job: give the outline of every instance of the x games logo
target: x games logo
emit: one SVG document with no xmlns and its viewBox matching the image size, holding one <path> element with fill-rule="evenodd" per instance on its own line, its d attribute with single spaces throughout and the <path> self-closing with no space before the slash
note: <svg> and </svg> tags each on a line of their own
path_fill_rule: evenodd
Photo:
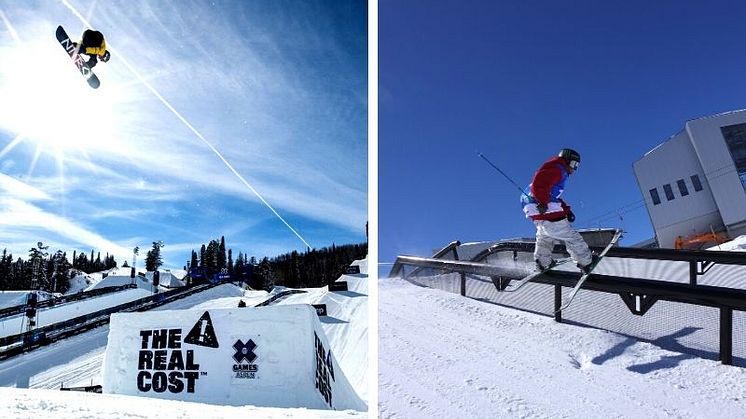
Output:
<svg viewBox="0 0 746 419">
<path fill-rule="evenodd" d="M 244 359 L 250 363 L 253 363 L 257 356 L 253 351 L 254 348 L 256 348 L 256 344 L 250 339 L 244 344 L 240 339 L 232 346 L 237 352 L 232 356 L 237 363 L 241 363 Z"/>
<path fill-rule="evenodd" d="M 257 346 L 251 338 L 245 343 L 240 339 L 234 343 L 233 347 L 236 351 L 233 356 L 236 363 L 233 366 L 234 378 L 249 379 L 255 379 L 258 366 L 259 365 L 253 363 L 258 357 L 254 351 Z"/>
</svg>

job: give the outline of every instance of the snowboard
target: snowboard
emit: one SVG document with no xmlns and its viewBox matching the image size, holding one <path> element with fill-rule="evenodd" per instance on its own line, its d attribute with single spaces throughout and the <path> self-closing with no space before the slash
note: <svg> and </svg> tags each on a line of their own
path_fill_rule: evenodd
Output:
<svg viewBox="0 0 746 419">
<path fill-rule="evenodd" d="M 56 37 L 61 46 L 67 53 L 81 74 L 86 80 L 88 82 L 89 86 L 95 89 L 100 86 L 100 82 L 98 78 L 88 66 L 83 58 L 77 53 L 77 49 L 73 42 L 66 33 L 62 26 L 58 26 L 56 32 Z"/>
<path fill-rule="evenodd" d="M 559 312 L 566 309 L 571 303 L 581 287 L 586 280 L 591 276 L 593 271 L 598 265 L 598 264 L 608 252 L 616 243 L 620 238 L 623 230 L 617 230 L 617 231 L 609 243 L 601 252 L 598 256 L 596 261 L 591 267 L 589 272 L 582 275 L 570 293 L 567 299 L 555 313 Z"/>
</svg>

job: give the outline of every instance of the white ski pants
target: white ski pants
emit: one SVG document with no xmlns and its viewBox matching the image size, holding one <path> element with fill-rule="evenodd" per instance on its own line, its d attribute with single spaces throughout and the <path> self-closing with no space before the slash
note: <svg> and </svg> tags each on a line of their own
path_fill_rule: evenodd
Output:
<svg viewBox="0 0 746 419">
<path fill-rule="evenodd" d="M 578 232 L 574 230 L 566 219 L 558 221 L 535 220 L 534 223 L 537 229 L 536 234 L 536 243 L 534 257 L 543 266 L 548 266 L 552 258 L 551 254 L 556 241 L 564 242 L 566 249 L 574 261 L 578 264 L 582 266 L 590 264 L 592 260 L 592 254 L 587 244 Z"/>
</svg>

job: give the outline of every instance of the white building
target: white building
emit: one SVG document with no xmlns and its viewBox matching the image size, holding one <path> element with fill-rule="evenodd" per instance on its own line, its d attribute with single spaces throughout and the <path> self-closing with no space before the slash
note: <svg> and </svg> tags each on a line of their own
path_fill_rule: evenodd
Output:
<svg viewBox="0 0 746 419">
<path fill-rule="evenodd" d="M 654 228 L 659 246 L 663 248 L 673 248 L 678 237 L 687 237 L 710 232 L 725 233 L 732 238 L 746 233 L 746 109 L 687 121 L 683 130 L 649 152 L 633 165 L 635 174 Z"/>
</svg>

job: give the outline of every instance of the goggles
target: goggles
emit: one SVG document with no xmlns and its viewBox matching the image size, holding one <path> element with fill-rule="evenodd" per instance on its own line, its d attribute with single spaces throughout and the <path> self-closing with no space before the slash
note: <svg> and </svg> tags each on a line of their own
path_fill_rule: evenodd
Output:
<svg viewBox="0 0 746 419">
<path fill-rule="evenodd" d="M 569 165 L 573 170 L 577 170 L 580 164 L 580 162 L 576 160 L 571 160 L 570 162 L 569 160 Z"/>
</svg>

